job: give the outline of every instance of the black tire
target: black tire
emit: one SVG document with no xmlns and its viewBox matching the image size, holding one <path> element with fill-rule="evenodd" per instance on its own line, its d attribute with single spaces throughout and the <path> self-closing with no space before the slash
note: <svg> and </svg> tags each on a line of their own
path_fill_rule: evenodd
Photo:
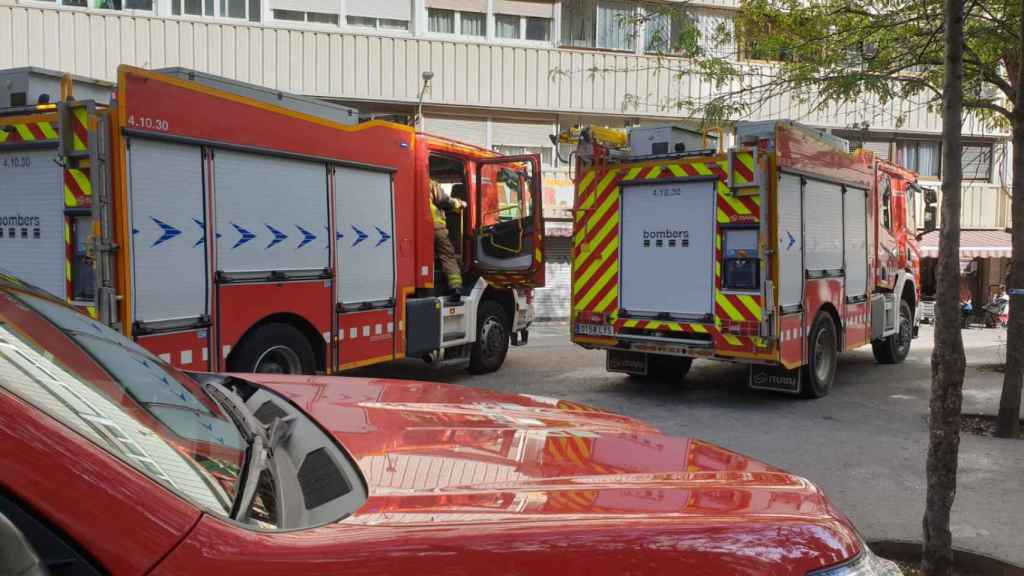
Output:
<svg viewBox="0 0 1024 576">
<path fill-rule="evenodd" d="M 688 373 L 691 367 L 693 359 L 689 357 L 684 357 L 650 354 L 648 357 L 648 372 L 646 376 L 634 375 L 629 376 L 640 379 L 670 383 L 677 383 L 682 381 Z"/>
<path fill-rule="evenodd" d="M 478 311 L 477 334 L 476 340 L 471 347 L 470 360 L 468 371 L 473 374 L 482 374 L 494 372 L 501 367 L 507 355 L 510 344 L 510 328 L 508 319 L 502 306 L 493 300 L 486 300 L 481 303 Z"/>
<path fill-rule="evenodd" d="M 316 370 L 316 358 L 311 344 L 301 331 L 291 325 L 280 323 L 269 323 L 259 327 L 245 337 L 232 353 L 228 368 L 233 371 L 256 373 L 305 374 L 313 374 Z"/>
<path fill-rule="evenodd" d="M 821 398 L 829 394 L 833 384 L 839 357 L 838 350 L 838 333 L 832 317 L 828 312 L 820 311 L 813 324 L 807 341 L 808 351 L 808 362 L 803 368 L 801 391 L 801 395 L 806 398 Z"/>
<path fill-rule="evenodd" d="M 900 305 L 899 330 L 894 334 L 881 340 L 872 342 L 872 351 L 877 362 L 884 364 L 895 364 L 903 362 L 909 353 L 910 349 L 913 331 L 913 320 L 912 313 L 909 303 L 905 300 L 901 300 Z"/>
</svg>

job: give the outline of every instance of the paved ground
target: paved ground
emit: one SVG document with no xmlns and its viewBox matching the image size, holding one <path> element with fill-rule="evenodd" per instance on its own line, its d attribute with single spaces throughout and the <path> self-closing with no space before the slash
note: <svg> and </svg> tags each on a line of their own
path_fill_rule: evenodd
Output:
<svg viewBox="0 0 1024 576">
<path fill-rule="evenodd" d="M 699 436 L 807 477 L 823 487 L 868 539 L 919 539 L 925 492 L 924 474 L 930 377 L 931 329 L 925 325 L 906 362 L 896 366 L 876 365 L 868 348 L 843 355 L 836 383 L 830 396 L 814 402 L 747 390 L 744 366 L 700 361 L 695 363 L 684 385 L 644 384 L 604 370 L 604 353 L 579 349 L 568 341 L 566 324 L 543 324 L 532 329 L 530 346 L 512 350 L 503 369 L 494 375 L 474 377 L 458 370 L 434 370 L 415 360 L 364 370 L 359 374 L 445 381 L 503 391 L 557 396 L 619 412 L 650 422 L 669 434 Z M 964 436 L 961 442 L 959 486 L 952 523 L 956 544 L 1024 565 L 1024 441 Z M 964 332 L 969 365 L 965 390 L 965 412 L 995 414 L 1002 376 L 984 367 L 999 360 L 1006 331 L 976 328 Z"/>
</svg>

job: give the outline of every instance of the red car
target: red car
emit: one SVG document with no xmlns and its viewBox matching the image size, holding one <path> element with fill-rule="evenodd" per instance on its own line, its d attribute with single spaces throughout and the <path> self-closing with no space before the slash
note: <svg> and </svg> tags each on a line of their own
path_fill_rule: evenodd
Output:
<svg viewBox="0 0 1024 576">
<path fill-rule="evenodd" d="M 325 377 L 187 374 L 174 369 L 115 332 L 7 275 L 0 282 L 0 511 L 21 532 L 40 563 L 62 574 L 305 574 L 521 574 L 892 575 L 899 570 L 870 552 L 849 522 L 809 481 L 697 439 L 669 437 L 636 420 L 568 402 L 421 382 Z"/>
</svg>

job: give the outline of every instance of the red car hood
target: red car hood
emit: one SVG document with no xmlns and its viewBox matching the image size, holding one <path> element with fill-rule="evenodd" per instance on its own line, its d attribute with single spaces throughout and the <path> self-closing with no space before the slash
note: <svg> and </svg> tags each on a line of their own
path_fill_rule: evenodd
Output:
<svg viewBox="0 0 1024 576">
<path fill-rule="evenodd" d="M 778 548 L 774 553 L 794 556 L 785 563 L 808 569 L 836 563 L 857 553 L 859 542 L 847 520 L 836 512 L 820 490 L 804 479 L 698 439 L 665 436 L 650 426 L 633 419 L 565 401 L 423 382 L 309 376 L 246 375 L 247 379 L 266 385 L 291 399 L 337 438 L 359 465 L 367 483 L 370 499 L 346 524 L 448 527 L 464 525 L 543 526 L 629 524 L 639 526 L 669 526 L 701 535 L 701 547 L 708 547 L 705 536 L 718 534 L 722 542 L 738 541 L 761 561 L 773 562 L 761 547 Z"/>
</svg>

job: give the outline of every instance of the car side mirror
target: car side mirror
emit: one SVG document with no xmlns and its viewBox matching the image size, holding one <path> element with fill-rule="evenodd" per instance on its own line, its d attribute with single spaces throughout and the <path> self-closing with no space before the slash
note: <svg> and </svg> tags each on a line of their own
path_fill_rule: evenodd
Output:
<svg viewBox="0 0 1024 576">
<path fill-rule="evenodd" d="M 0 574 L 16 574 L 24 576 L 48 576 L 48 571 L 39 558 L 34 548 L 15 525 L 4 515 L 0 512 Z"/>
</svg>

